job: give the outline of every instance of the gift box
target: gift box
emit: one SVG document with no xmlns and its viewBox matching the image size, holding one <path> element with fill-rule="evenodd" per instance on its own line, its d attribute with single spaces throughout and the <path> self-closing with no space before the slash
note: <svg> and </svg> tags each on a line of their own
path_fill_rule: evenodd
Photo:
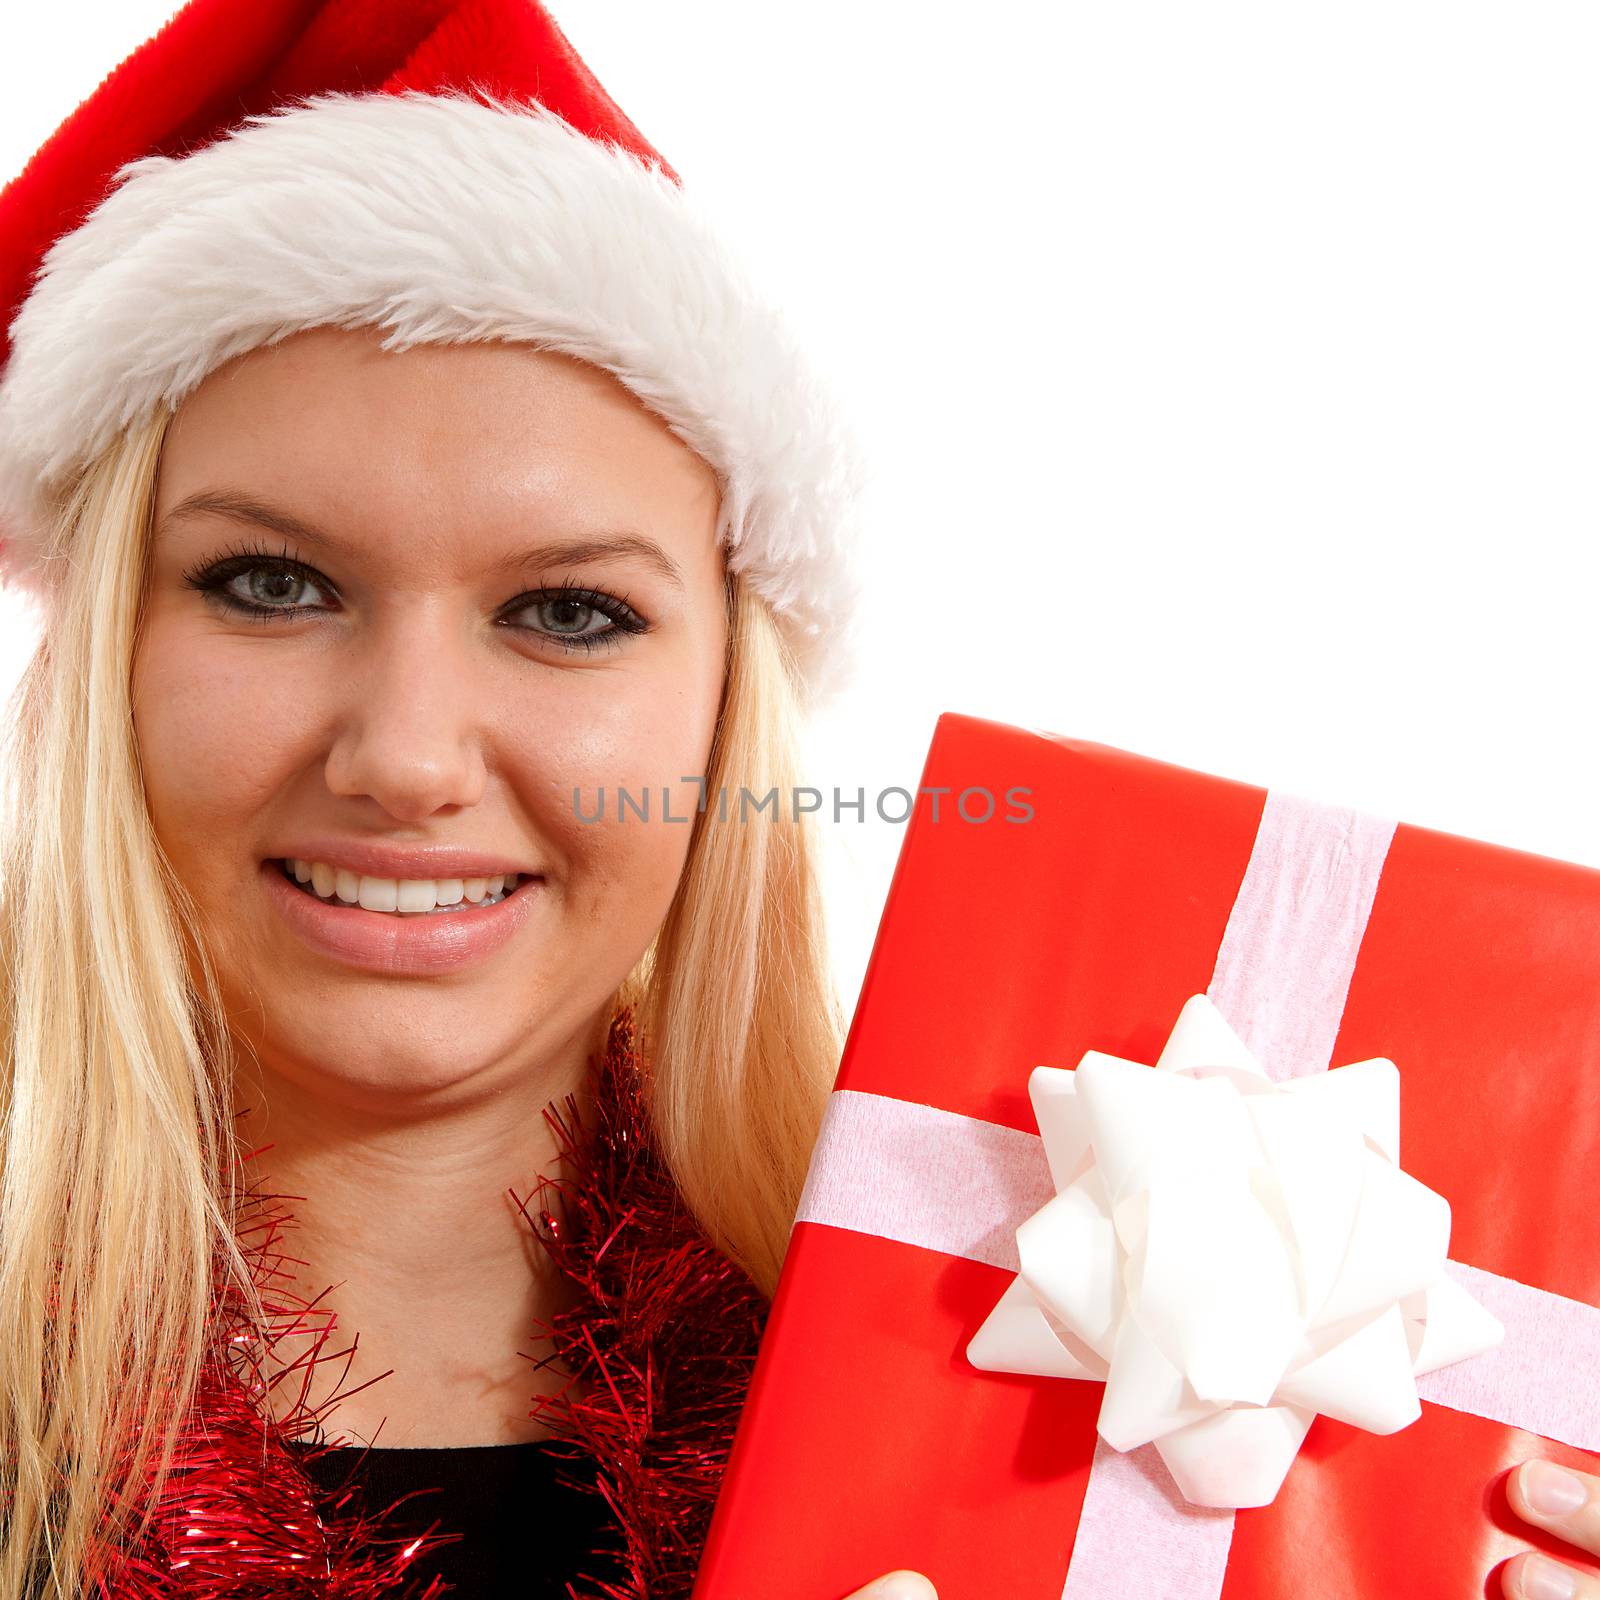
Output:
<svg viewBox="0 0 1600 1600">
<path fill-rule="evenodd" d="M 1600 1209 L 1588 1186 L 1600 1145 L 1600 872 L 1211 775 L 1095 743 L 949 713 L 939 718 L 867 968 L 699 1572 L 695 1600 L 833 1600 L 895 1567 L 925 1571 L 944 1600 L 1125 1600 L 1259 1600 L 1496 1594 L 1493 1566 L 1531 1543 L 1592 1571 L 1597 1565 L 1518 1521 L 1505 1503 L 1506 1469 L 1532 1455 L 1600 1472 Z M 1448 1204 L 1448 1279 L 1505 1330 L 1497 1346 L 1415 1377 L 1417 1419 L 1386 1433 L 1316 1413 L 1269 1503 L 1229 1509 L 1188 1500 L 1154 1444 L 1116 1450 L 1097 1432 L 1108 1384 L 1047 1373 L 982 1370 L 969 1351 L 1008 1293 L 1021 1293 L 1016 1230 L 1059 1192 L 1040 1134 L 1035 1068 L 1075 1069 L 1092 1059 L 1154 1065 L 1196 996 L 1282 1087 L 1390 1061 L 1399 1086 L 1398 1167 Z"/>
</svg>

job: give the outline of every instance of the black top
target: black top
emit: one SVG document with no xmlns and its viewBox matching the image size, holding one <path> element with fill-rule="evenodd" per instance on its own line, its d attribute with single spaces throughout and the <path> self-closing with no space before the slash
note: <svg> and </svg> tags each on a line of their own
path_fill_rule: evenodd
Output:
<svg viewBox="0 0 1600 1600">
<path fill-rule="evenodd" d="M 418 1560 L 412 1568 L 419 1596 L 434 1575 L 447 1581 L 453 1600 L 567 1600 L 567 1584 L 585 1577 L 620 1582 L 623 1570 L 614 1555 L 596 1555 L 620 1544 L 606 1500 L 593 1488 L 576 1489 L 563 1479 L 577 1478 L 592 1486 L 597 1475 L 594 1462 L 552 1449 L 547 1440 L 518 1444 L 448 1448 L 339 1447 L 301 1463 L 319 1489 L 333 1491 L 352 1481 L 362 1487 L 365 1510 L 374 1514 L 387 1510 L 400 1496 L 422 1490 L 383 1519 L 384 1535 L 421 1534 L 437 1521 L 437 1532 L 461 1533 L 464 1537 Z"/>
</svg>

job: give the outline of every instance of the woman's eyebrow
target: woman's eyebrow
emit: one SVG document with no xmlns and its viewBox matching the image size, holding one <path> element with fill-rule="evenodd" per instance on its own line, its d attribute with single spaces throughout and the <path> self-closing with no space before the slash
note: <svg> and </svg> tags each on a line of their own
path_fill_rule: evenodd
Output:
<svg viewBox="0 0 1600 1600">
<path fill-rule="evenodd" d="M 207 489 L 193 492 L 169 510 L 162 520 L 157 537 L 179 518 L 210 514 L 317 545 L 331 553 L 351 560 L 356 552 L 341 539 L 279 507 L 239 491 Z M 641 560 L 673 585 L 684 588 L 684 578 L 678 566 L 659 544 L 639 533 L 624 531 L 613 534 L 550 540 L 511 554 L 493 564 L 489 571 L 498 574 L 552 564 L 576 564 L 631 555 Z"/>
</svg>

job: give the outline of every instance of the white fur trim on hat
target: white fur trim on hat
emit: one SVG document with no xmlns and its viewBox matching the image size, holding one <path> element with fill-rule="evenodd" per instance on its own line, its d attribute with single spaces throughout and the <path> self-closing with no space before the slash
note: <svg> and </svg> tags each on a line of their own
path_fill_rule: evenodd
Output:
<svg viewBox="0 0 1600 1600">
<path fill-rule="evenodd" d="M 830 696 L 854 656 L 847 636 L 858 590 L 853 545 L 865 464 L 826 387 L 690 197 L 658 168 L 619 148 L 587 137 L 539 104 L 412 91 L 397 95 L 325 93 L 248 119 L 222 139 L 182 158 L 147 156 L 122 167 L 109 194 L 81 225 L 55 242 L 11 327 L 12 352 L 0 385 L 0 506 L 10 578 L 41 594 L 40 531 L 58 489 L 121 430 L 162 404 L 173 409 L 212 371 L 235 356 L 317 325 L 386 328 L 385 349 L 492 338 L 538 342 L 609 370 L 718 472 L 723 491 L 718 536 L 729 564 L 769 603 L 798 657 L 815 702 Z"/>
</svg>

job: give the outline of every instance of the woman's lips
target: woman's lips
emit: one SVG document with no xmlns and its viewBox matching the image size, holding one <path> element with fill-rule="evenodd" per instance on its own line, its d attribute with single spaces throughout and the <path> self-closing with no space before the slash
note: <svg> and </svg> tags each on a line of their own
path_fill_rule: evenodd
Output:
<svg viewBox="0 0 1600 1600">
<path fill-rule="evenodd" d="M 543 902 L 546 887 L 543 878 L 528 879 L 494 905 L 433 915 L 404 916 L 340 904 L 328 904 L 289 880 L 279 860 L 262 861 L 260 870 L 268 897 L 303 943 L 319 953 L 356 969 L 395 975 L 432 975 L 460 970 L 488 957 L 507 943 Z"/>
</svg>

